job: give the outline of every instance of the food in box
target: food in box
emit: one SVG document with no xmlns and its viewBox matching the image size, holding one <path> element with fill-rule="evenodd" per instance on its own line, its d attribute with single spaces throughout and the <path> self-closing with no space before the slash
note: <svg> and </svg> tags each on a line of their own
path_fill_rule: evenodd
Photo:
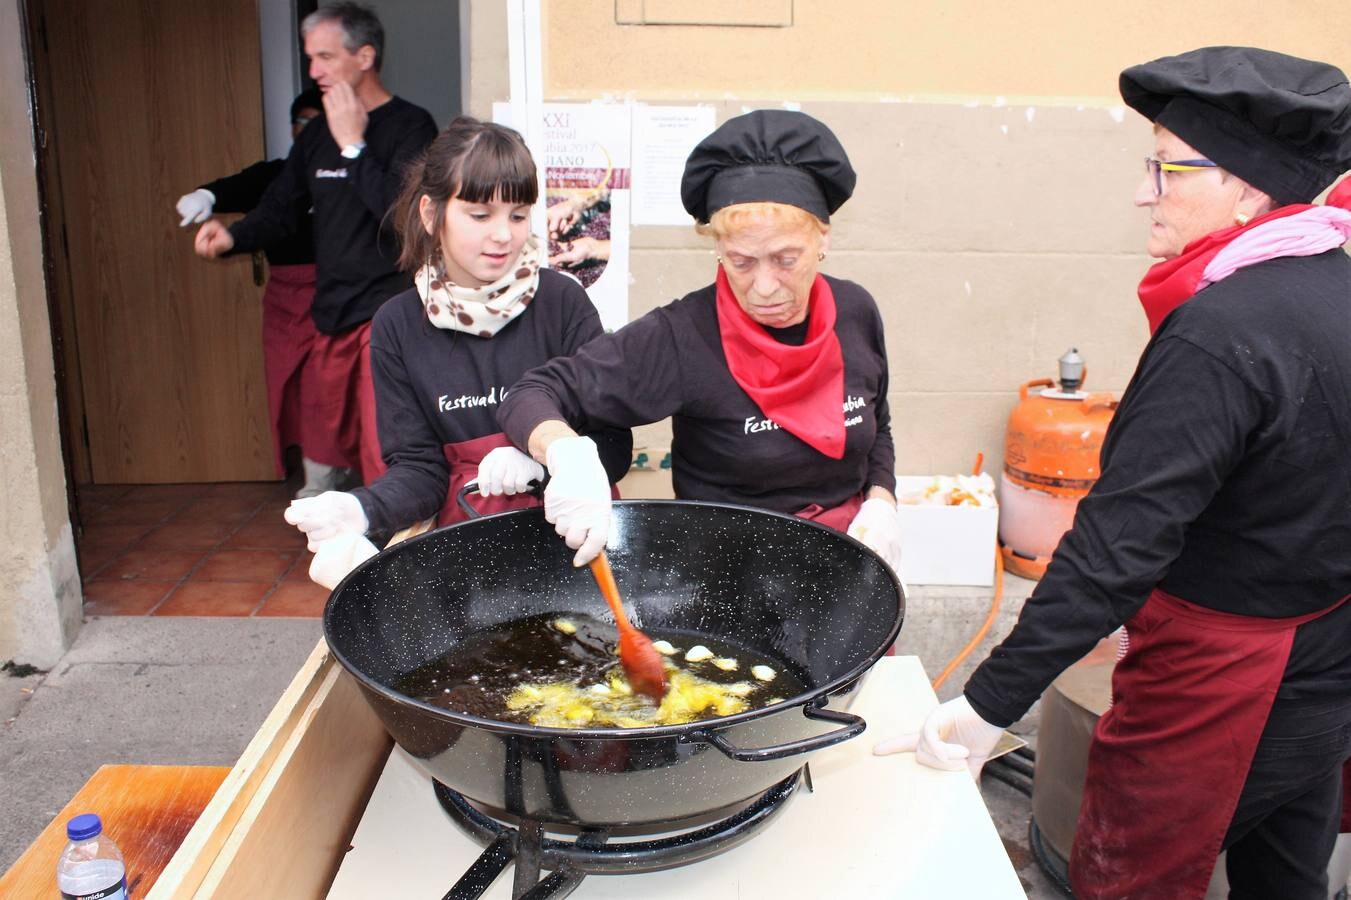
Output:
<svg viewBox="0 0 1351 900">
<path fill-rule="evenodd" d="M 909 585 L 921 584 L 989 586 L 993 584 L 998 512 L 993 479 L 984 473 L 976 475 L 897 476 L 898 513 L 902 535 L 902 580 Z"/>
<path fill-rule="evenodd" d="M 993 479 L 986 472 L 978 475 L 934 476 L 920 490 L 899 493 L 897 503 L 909 505 L 997 507 Z"/>
</svg>

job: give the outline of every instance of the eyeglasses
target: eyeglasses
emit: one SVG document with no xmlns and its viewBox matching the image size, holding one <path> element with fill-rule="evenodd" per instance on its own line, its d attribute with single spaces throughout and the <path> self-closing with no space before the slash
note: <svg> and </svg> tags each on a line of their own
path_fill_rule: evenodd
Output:
<svg viewBox="0 0 1351 900">
<path fill-rule="evenodd" d="M 316 118 L 316 116 L 297 116 L 292 119 L 293 126 L 297 126 L 303 128 Z"/>
<path fill-rule="evenodd" d="M 1146 169 L 1152 180 L 1155 196 L 1161 196 L 1163 192 L 1163 172 L 1183 172 L 1196 171 L 1219 166 L 1215 162 L 1204 159 L 1198 159 L 1171 161 L 1164 161 L 1151 157 L 1146 157 L 1144 161 Z"/>
</svg>

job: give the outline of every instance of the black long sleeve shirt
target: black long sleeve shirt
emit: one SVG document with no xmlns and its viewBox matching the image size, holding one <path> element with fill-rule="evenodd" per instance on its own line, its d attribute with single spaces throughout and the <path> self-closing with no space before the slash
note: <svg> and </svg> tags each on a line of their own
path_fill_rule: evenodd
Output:
<svg viewBox="0 0 1351 900">
<path fill-rule="evenodd" d="M 991 724 L 1007 725 L 1020 717 L 1057 675 L 1135 613 L 1155 586 L 1192 603 L 1222 612 L 1269 618 L 1293 617 L 1325 608 L 1351 593 L 1351 282 L 1351 260 L 1340 248 L 1314 257 L 1276 259 L 1250 266 L 1207 288 L 1172 313 L 1149 342 L 1111 424 L 1102 452 L 1100 479 L 1078 507 L 1075 518 L 1010 635 L 973 674 L 964 691 L 973 708 Z M 1290 673 L 1346 693 L 1351 675 L 1351 641 L 1312 639 L 1320 629 L 1341 628 L 1342 617 L 1328 617 L 1299 627 L 1287 672 L 1286 696 L 1304 689 L 1290 683 Z"/>
<path fill-rule="evenodd" d="M 247 213 L 257 205 L 268 187 L 285 168 L 286 159 L 257 162 L 234 174 L 217 179 L 199 186 L 216 196 L 213 211 L 217 213 Z M 314 264 L 313 234 L 311 217 L 307 215 L 298 220 L 296 230 L 287 238 L 266 248 L 265 253 L 268 262 L 273 266 Z"/>
<path fill-rule="evenodd" d="M 428 112 L 395 96 L 369 113 L 364 139 L 366 147 L 355 160 L 343 157 L 322 115 L 305 127 L 295 142 L 283 168 L 251 213 L 229 227 L 235 243 L 232 253 L 268 248 L 293 237 L 312 208 L 316 270 L 316 292 L 311 314 L 320 333 L 337 334 L 369 321 L 384 301 L 411 286 L 411 279 L 397 269 L 397 240 L 388 213 L 398 194 L 406 166 L 435 137 L 436 127 Z"/>
<path fill-rule="evenodd" d="M 827 277 L 837 305 L 836 328 L 844 363 L 846 445 L 843 459 L 831 459 L 772 422 L 732 378 L 721 343 L 713 285 L 694 292 L 590 343 L 573 357 L 554 360 L 524 376 L 497 416 L 512 442 L 523 447 L 535 426 L 548 419 L 562 419 L 574 427 L 630 427 L 672 417 L 672 468 L 675 496 L 684 499 L 728 502 L 792 513 L 814 504 L 832 508 L 873 484 L 894 490 L 894 455 L 887 398 L 888 372 L 881 317 L 871 296 L 856 283 Z"/>
<path fill-rule="evenodd" d="M 376 398 L 378 429 L 387 472 L 372 485 L 355 491 L 374 532 L 400 529 L 437 513 L 446 498 L 450 470 L 442 447 L 501 432 L 494 412 L 524 372 L 554 357 L 573 353 L 603 332 L 600 319 L 584 290 L 569 277 L 544 269 L 536 295 L 526 310 L 491 339 L 435 327 L 428 321 L 415 289 L 391 299 L 375 314 L 371 336 L 371 366 Z M 631 463 L 632 437 L 628 428 L 589 429 L 612 484 L 622 478 Z"/>
</svg>

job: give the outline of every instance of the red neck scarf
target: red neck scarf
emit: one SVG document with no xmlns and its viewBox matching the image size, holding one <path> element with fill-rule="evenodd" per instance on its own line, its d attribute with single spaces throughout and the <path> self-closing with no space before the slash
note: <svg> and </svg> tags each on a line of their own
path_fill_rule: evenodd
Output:
<svg viewBox="0 0 1351 900">
<path fill-rule="evenodd" d="M 716 298 L 721 341 L 732 377 L 771 420 L 818 451 L 837 460 L 844 455 L 845 435 L 843 408 L 844 396 L 842 351 L 835 331 L 836 307 L 832 291 L 824 278 L 818 274 L 810 291 L 807 337 L 800 347 L 780 343 L 741 309 L 723 270 L 719 267 L 716 280 Z"/>
</svg>

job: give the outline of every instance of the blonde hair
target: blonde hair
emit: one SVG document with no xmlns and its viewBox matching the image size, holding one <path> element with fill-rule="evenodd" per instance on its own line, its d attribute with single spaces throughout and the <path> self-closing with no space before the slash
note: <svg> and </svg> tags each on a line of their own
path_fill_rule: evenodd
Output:
<svg viewBox="0 0 1351 900">
<path fill-rule="evenodd" d="M 695 227 L 696 232 L 704 236 L 722 240 L 748 226 L 755 220 L 766 220 L 790 229 L 800 230 L 815 237 L 819 240 L 829 233 L 829 225 L 811 213 L 797 206 L 775 202 L 761 201 L 736 204 L 721 208 L 712 215 L 708 223 L 698 223 Z"/>
</svg>

